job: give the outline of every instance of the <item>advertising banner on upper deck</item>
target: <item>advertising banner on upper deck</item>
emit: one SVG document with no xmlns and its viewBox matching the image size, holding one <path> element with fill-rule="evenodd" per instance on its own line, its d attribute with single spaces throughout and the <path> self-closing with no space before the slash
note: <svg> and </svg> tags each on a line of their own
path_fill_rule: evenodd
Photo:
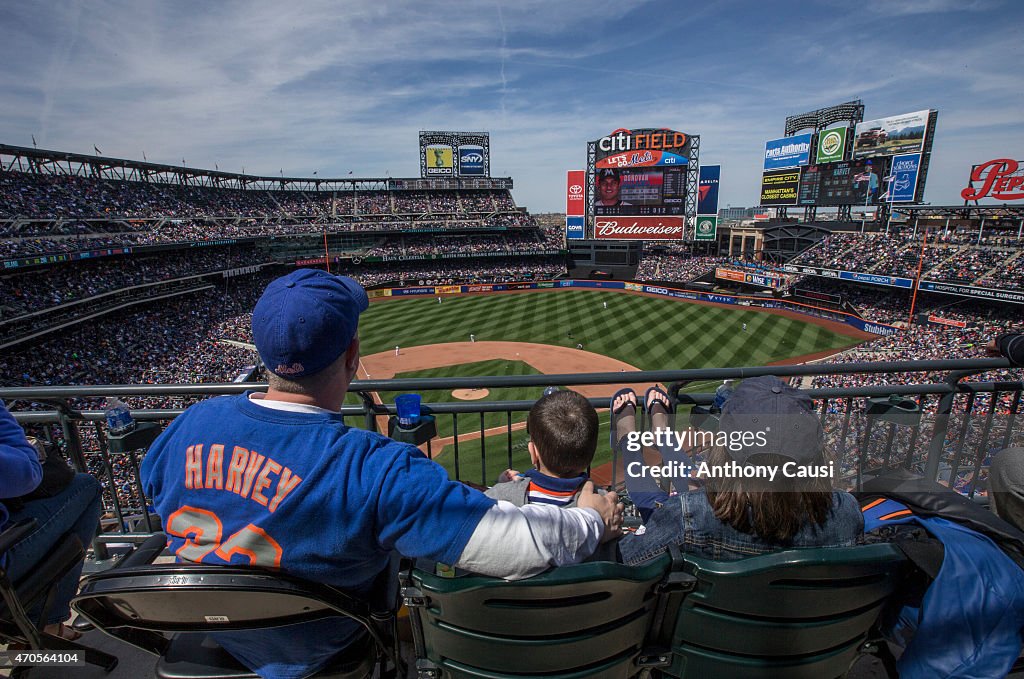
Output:
<svg viewBox="0 0 1024 679">
<path fill-rule="evenodd" d="M 763 167 L 764 171 L 798 167 L 809 163 L 812 133 L 801 134 L 768 141 L 765 145 L 764 162 Z"/>
<path fill-rule="evenodd" d="M 697 241 L 714 241 L 717 237 L 717 217 L 703 215 L 697 217 L 694 240 Z"/>
<path fill-rule="evenodd" d="M 920 153 L 923 148 L 928 121 L 929 111 L 925 110 L 911 113 L 861 122 L 856 125 L 853 153 L 853 159 L 858 159 L 879 156 L 913 153 Z"/>
<path fill-rule="evenodd" d="M 566 222 L 566 240 L 585 239 L 585 216 L 568 216 L 565 218 Z"/>
</svg>

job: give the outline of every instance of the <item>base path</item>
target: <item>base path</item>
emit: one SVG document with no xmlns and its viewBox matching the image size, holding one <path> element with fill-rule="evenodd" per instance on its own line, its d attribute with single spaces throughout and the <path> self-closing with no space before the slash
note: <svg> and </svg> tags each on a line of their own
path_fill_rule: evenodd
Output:
<svg viewBox="0 0 1024 679">
<path fill-rule="evenodd" d="M 391 350 L 363 357 L 358 377 L 368 379 L 392 379 L 396 374 L 496 359 L 524 362 L 543 374 L 570 374 L 627 371 L 637 371 L 636 367 L 617 359 L 584 350 L 536 343 L 480 341 L 448 343 L 401 348 L 398 356 Z M 621 385 L 593 385 L 573 386 L 574 390 L 588 397 L 595 398 L 608 396 L 621 386 L 629 386 L 641 394 L 654 383 L 625 383 Z M 444 446 L 451 443 L 453 439 L 449 437 L 435 440 L 432 444 L 433 457 L 437 457 Z M 479 438 L 479 431 L 460 435 L 460 441 Z M 378 423 L 379 430 L 387 432 L 387 417 L 379 417 Z M 505 432 L 507 427 L 501 426 L 485 433 L 491 435 Z M 374 401 L 380 402 L 379 397 L 373 393 Z"/>
</svg>

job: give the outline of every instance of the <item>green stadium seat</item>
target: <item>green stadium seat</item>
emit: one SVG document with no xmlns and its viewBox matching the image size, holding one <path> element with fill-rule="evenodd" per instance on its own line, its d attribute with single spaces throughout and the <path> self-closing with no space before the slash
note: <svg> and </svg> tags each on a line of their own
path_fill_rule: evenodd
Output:
<svg viewBox="0 0 1024 679">
<path fill-rule="evenodd" d="M 872 632 L 884 605 L 899 584 L 907 562 L 900 551 L 888 543 L 850 547 L 789 550 L 735 561 L 717 562 L 691 555 L 682 555 L 672 569 L 691 581 L 679 592 L 666 594 L 664 619 L 651 638 L 670 647 L 672 658 L 670 666 L 662 669 L 664 676 L 686 679 L 695 677 L 740 678 L 783 677 L 790 679 L 843 677 L 860 654 L 876 653 L 889 673 L 895 677 L 894 663 L 887 647 Z"/>
<path fill-rule="evenodd" d="M 542 676 L 548 679 L 616 679 L 646 675 L 649 653 L 642 647 L 656 611 L 661 586 L 672 560 L 666 555 L 640 568 L 605 562 L 594 562 L 556 569 L 529 579 L 512 582 L 477 576 L 445 578 L 418 569 L 406 574 L 403 594 L 410 611 L 419 678 L 478 678 L 495 679 Z"/>
</svg>

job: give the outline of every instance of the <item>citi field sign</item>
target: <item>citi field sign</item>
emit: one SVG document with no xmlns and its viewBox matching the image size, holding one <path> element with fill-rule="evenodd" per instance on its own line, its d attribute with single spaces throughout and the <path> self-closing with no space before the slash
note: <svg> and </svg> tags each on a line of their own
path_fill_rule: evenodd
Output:
<svg viewBox="0 0 1024 679">
<path fill-rule="evenodd" d="M 634 130 L 619 128 L 608 135 L 599 139 L 595 143 L 598 154 L 601 158 L 614 154 L 625 154 L 626 158 L 632 160 L 630 153 L 635 152 L 661 152 L 689 159 L 689 135 L 665 128 L 659 129 L 642 129 Z M 656 165 L 655 154 L 651 153 L 646 162 Z M 664 154 L 657 154 L 658 161 Z M 642 157 L 642 153 L 637 158 L 638 162 Z M 670 162 L 661 164 L 675 164 Z"/>
</svg>

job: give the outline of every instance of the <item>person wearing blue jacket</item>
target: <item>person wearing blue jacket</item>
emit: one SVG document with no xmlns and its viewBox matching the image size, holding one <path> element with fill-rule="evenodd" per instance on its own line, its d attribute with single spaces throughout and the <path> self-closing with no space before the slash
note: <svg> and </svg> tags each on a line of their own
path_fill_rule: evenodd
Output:
<svg viewBox="0 0 1024 679">
<path fill-rule="evenodd" d="M 929 496 L 918 490 L 917 499 L 927 498 L 946 510 L 949 516 L 925 512 L 889 497 L 862 497 L 865 533 L 870 533 L 888 526 L 911 524 L 921 526 L 942 545 L 939 569 L 919 602 L 904 602 L 887 626 L 888 636 L 906 647 L 896 663 L 901 679 L 929 679 L 933 677 L 1005 677 L 1021 653 L 1024 624 L 1024 571 L 991 537 L 956 520 L 964 513 L 949 500 L 941 502 L 944 489 L 938 489 Z"/>
<path fill-rule="evenodd" d="M 38 487 L 44 477 L 37 449 L 26 438 L 24 432 L 0 400 L 0 531 L 23 519 L 37 519 L 38 528 L 0 556 L 11 582 L 16 582 L 41 564 L 46 556 L 69 530 L 77 535 L 84 545 L 88 546 L 98 527 L 101 505 L 101 487 L 93 477 L 87 474 L 76 474 L 68 486 L 54 496 L 19 502 L 17 509 L 10 512 L 2 500 L 22 497 Z M 63 624 L 70 616 L 70 601 L 76 593 L 84 561 L 64 575 L 58 585 L 53 603 L 44 616 L 44 632 L 70 640 L 77 639 L 81 634 Z M 38 619 L 40 610 L 27 611 L 32 620 Z"/>
</svg>

